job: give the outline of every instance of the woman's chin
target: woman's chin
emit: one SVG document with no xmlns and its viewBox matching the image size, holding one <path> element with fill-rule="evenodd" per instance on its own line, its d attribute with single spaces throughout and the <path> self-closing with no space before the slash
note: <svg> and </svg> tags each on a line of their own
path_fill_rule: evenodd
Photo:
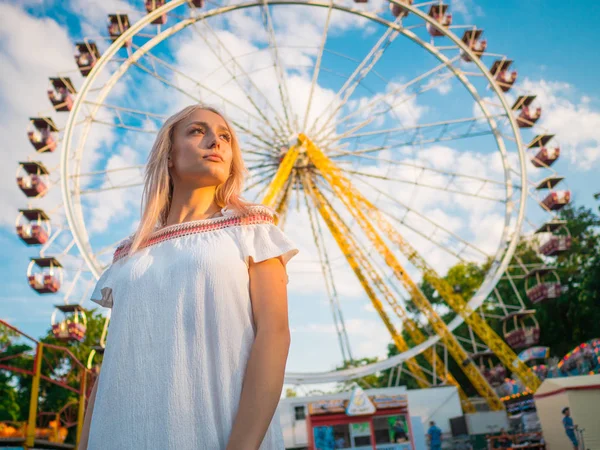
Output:
<svg viewBox="0 0 600 450">
<path fill-rule="evenodd" d="M 181 177 L 180 175 L 180 179 L 183 179 L 186 184 L 194 184 L 202 187 L 213 186 L 217 186 L 224 183 L 227 179 L 227 176 L 220 170 L 213 169 L 207 168 L 202 168 L 202 170 L 193 171 L 189 171 Z"/>
</svg>

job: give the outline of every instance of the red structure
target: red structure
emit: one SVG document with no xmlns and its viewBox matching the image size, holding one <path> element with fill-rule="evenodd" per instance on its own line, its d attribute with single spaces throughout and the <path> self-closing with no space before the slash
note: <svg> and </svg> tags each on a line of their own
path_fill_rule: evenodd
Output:
<svg viewBox="0 0 600 450">
<path fill-rule="evenodd" d="M 390 2 L 389 6 L 391 12 L 394 17 L 398 18 L 402 18 L 408 15 L 409 11 L 402 7 L 394 3 Z M 399 0 L 400 2 L 406 4 L 411 5 L 413 4 L 413 0 Z M 356 2 L 360 2 L 359 0 L 355 0 Z M 366 0 L 363 1 L 366 2 Z"/>
<path fill-rule="evenodd" d="M 519 96 L 515 102 L 512 108 L 513 111 L 521 111 L 517 119 L 517 123 L 520 128 L 531 128 L 539 119 L 541 115 L 541 107 L 533 107 L 531 106 L 536 97 L 537 96 Z"/>
<path fill-rule="evenodd" d="M 77 93 L 71 82 L 70 78 L 66 77 L 61 77 L 59 78 L 50 78 L 50 81 L 52 88 L 48 90 L 48 97 L 56 112 L 66 112 L 71 111 L 73 104 L 73 94 Z"/>
<path fill-rule="evenodd" d="M 514 71 L 508 71 L 513 62 L 514 61 L 504 59 L 502 60 L 496 60 L 493 64 L 491 69 L 491 73 L 494 78 L 498 83 L 503 92 L 507 92 L 511 89 L 517 78 L 517 72 L 513 70 Z"/>
<path fill-rule="evenodd" d="M 408 404 L 406 395 L 375 395 L 369 396 L 361 389 L 357 389 L 350 400 L 343 399 L 325 400 L 309 403 L 307 420 L 308 442 L 308 450 L 318 450 L 319 440 L 323 440 L 323 435 L 328 435 L 330 441 L 333 436 L 336 448 L 364 447 L 369 446 L 376 450 L 378 445 L 387 444 L 386 448 L 397 450 L 414 450 Z M 352 415 L 353 401 L 361 404 L 361 408 L 371 409 L 367 414 Z"/>
<path fill-rule="evenodd" d="M 462 40 L 477 57 L 481 58 L 487 47 L 487 39 L 481 39 L 482 33 L 483 35 L 483 30 L 479 29 L 473 29 L 471 30 L 466 30 L 463 35 Z M 468 62 L 472 61 L 468 54 L 464 53 L 462 56 L 462 59 Z"/>
<path fill-rule="evenodd" d="M 538 344 L 540 337 L 540 327 L 535 315 L 535 310 L 524 310 L 512 313 L 503 318 L 503 333 L 506 341 L 513 349 L 523 349 Z"/>
<path fill-rule="evenodd" d="M 479 352 L 472 355 L 472 359 L 477 362 L 480 371 L 493 388 L 500 386 L 505 382 L 506 374 L 506 369 L 498 360 L 495 354 L 488 350 L 487 351 Z"/>
<path fill-rule="evenodd" d="M 127 14 L 108 14 L 108 32 L 110 37 L 113 42 L 117 40 L 122 34 L 130 28 L 130 24 Z M 124 43 L 124 47 L 130 47 L 133 40 L 129 39 Z"/>
<path fill-rule="evenodd" d="M 542 190 L 546 189 L 550 191 L 544 199 L 539 203 L 543 208 L 549 211 L 554 210 L 558 210 L 562 208 L 570 202 L 570 190 L 564 190 L 557 191 L 551 190 L 565 178 L 558 176 L 550 176 L 540 181 L 536 187 L 536 190 Z"/>
<path fill-rule="evenodd" d="M 64 347 L 38 341 L 0 318 L 0 334 L 6 338 L 0 346 L 0 370 L 9 375 L 18 374 L 30 390 L 28 421 L 0 421 L 0 447 L 38 449 L 72 449 L 77 448 L 83 426 L 83 421 L 86 403 L 97 376 L 83 365 L 70 350 Z M 64 390 L 65 404 L 53 411 L 43 410 L 40 400 L 48 385 L 55 385 Z M 15 348 L 26 349 L 15 352 Z"/>
<path fill-rule="evenodd" d="M 58 128 L 50 117 L 35 117 L 30 119 L 30 126 L 28 132 L 27 131 L 29 141 L 39 153 L 52 152 L 56 149 L 57 141 L 55 134 L 58 132 Z"/>
<path fill-rule="evenodd" d="M 56 311 L 52 317 L 52 331 L 54 336 L 58 339 L 66 342 L 73 341 L 83 342 L 84 341 L 87 328 L 87 319 L 84 308 L 77 304 L 63 304 L 59 305 L 55 305 L 57 311 L 61 311 L 65 317 L 61 320 L 56 320 Z"/>
<path fill-rule="evenodd" d="M 22 209 L 17 219 L 16 228 L 17 235 L 28 245 L 40 245 L 46 243 L 48 240 L 50 232 L 50 219 L 42 209 Z"/>
<path fill-rule="evenodd" d="M 30 287 L 41 294 L 48 294 L 58 292 L 60 288 L 62 280 L 62 266 L 56 258 L 52 257 L 46 257 L 44 258 L 32 258 L 27 271 L 27 276 Z"/>
<path fill-rule="evenodd" d="M 19 187 L 28 198 L 43 197 L 47 192 L 48 188 L 47 181 L 49 173 L 46 167 L 41 162 L 33 161 L 29 161 L 25 162 L 20 162 L 16 178 L 17 183 Z"/>
<path fill-rule="evenodd" d="M 85 77 L 89 74 L 96 63 L 100 59 L 100 54 L 97 47 L 95 43 L 91 41 L 87 42 L 80 42 L 75 44 L 76 48 L 75 55 L 74 55 L 77 66 L 78 65 L 81 75 Z"/>
<path fill-rule="evenodd" d="M 530 301 L 535 304 L 551 299 L 557 298 L 561 295 L 562 291 L 560 280 L 555 270 L 548 267 L 543 267 L 535 269 L 526 274 L 526 294 Z"/>
<path fill-rule="evenodd" d="M 157 9 L 165 5 L 165 0 L 146 0 L 145 2 L 146 12 L 150 13 Z M 151 22 L 152 24 L 159 25 L 164 25 L 168 19 L 165 13 L 156 19 Z"/>
<path fill-rule="evenodd" d="M 532 164 L 536 167 L 549 167 L 560 157 L 560 147 L 556 146 L 549 147 L 547 144 L 555 135 L 537 135 L 528 146 L 528 149 L 535 149 L 535 155 L 531 158 Z"/>
<path fill-rule="evenodd" d="M 438 22 L 444 27 L 449 27 L 452 23 L 452 14 L 447 13 L 448 8 L 447 4 L 439 3 L 441 4 L 437 4 L 431 5 L 428 15 Z M 430 35 L 435 37 L 439 37 L 444 35 L 442 31 L 438 28 L 434 26 L 427 22 L 426 27 Z"/>
</svg>

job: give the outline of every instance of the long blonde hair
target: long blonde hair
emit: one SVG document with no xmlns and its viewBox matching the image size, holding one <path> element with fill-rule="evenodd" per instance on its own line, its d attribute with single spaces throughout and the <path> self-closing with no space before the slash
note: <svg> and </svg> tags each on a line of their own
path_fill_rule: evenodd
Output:
<svg viewBox="0 0 600 450">
<path fill-rule="evenodd" d="M 245 167 L 238 139 L 235 131 L 226 117 L 213 107 L 198 104 L 189 106 L 168 118 L 160 129 L 147 161 L 141 208 L 141 219 L 132 241 L 128 254 L 132 253 L 140 248 L 157 226 L 161 227 L 165 225 L 171 206 L 173 190 L 173 185 L 168 166 L 168 159 L 172 149 L 173 139 L 173 132 L 176 126 L 197 110 L 207 110 L 219 115 L 226 123 L 231 135 L 232 161 L 229 177 L 225 182 L 217 187 L 215 195 L 215 203 L 222 208 L 226 206 L 234 208 L 247 215 L 250 204 L 241 198 L 243 183 L 247 171 Z"/>
</svg>

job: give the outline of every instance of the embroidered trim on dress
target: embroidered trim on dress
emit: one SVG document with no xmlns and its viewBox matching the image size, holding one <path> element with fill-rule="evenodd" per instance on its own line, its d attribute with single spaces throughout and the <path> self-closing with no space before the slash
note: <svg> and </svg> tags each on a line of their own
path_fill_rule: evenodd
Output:
<svg viewBox="0 0 600 450">
<path fill-rule="evenodd" d="M 173 239 L 193 234 L 197 234 L 226 228 L 236 226 L 262 224 L 275 224 L 271 210 L 265 207 L 257 206 L 251 208 L 253 212 L 246 216 L 227 216 L 211 219 L 201 219 L 182 223 L 165 227 L 152 233 L 148 239 L 140 248 L 146 248 L 164 241 Z M 113 263 L 121 259 L 128 254 L 132 241 L 128 239 L 124 244 L 119 246 L 116 250 L 113 257 Z"/>
</svg>

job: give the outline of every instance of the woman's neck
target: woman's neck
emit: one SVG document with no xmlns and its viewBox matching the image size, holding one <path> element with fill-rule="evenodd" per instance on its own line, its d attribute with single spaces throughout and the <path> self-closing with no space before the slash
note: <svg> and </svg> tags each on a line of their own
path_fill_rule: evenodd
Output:
<svg viewBox="0 0 600 450">
<path fill-rule="evenodd" d="M 165 226 L 172 225 L 195 220 L 200 220 L 212 217 L 219 214 L 221 208 L 215 203 L 215 198 L 216 186 L 209 186 L 188 190 L 180 190 L 174 189 L 171 205 Z"/>
</svg>

